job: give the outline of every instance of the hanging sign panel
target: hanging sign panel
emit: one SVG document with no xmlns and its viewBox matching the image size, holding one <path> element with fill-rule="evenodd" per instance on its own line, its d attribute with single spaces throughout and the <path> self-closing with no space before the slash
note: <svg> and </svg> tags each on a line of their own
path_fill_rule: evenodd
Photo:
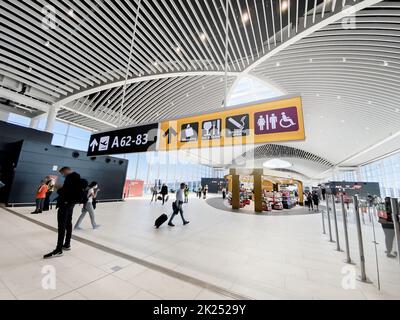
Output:
<svg viewBox="0 0 400 320">
<path fill-rule="evenodd" d="M 163 151 L 168 151 L 180 149 L 194 149 L 249 144 L 254 144 L 289 141 L 305 140 L 305 134 L 304 121 L 302 109 L 302 99 L 299 97 L 282 100 L 269 102 L 233 109 L 229 109 L 220 112 L 185 118 L 161 123 L 161 133 L 159 143 L 158 150 Z"/>
<path fill-rule="evenodd" d="M 135 153 L 151 151 L 155 151 L 159 129 L 159 123 L 129 128 L 96 134 L 91 137 L 89 145 L 88 156 L 112 155 L 119 154 Z"/>
<path fill-rule="evenodd" d="M 153 151 L 173 151 L 183 149 L 195 149 L 241 145 L 246 145 L 288 141 L 305 140 L 305 131 L 301 97 L 295 97 L 282 100 L 261 103 L 253 105 L 230 109 L 224 109 L 224 111 L 184 118 L 176 120 L 124 129 L 103 133 L 96 134 L 91 137 L 88 154 L 89 156 L 134 153 Z"/>
</svg>

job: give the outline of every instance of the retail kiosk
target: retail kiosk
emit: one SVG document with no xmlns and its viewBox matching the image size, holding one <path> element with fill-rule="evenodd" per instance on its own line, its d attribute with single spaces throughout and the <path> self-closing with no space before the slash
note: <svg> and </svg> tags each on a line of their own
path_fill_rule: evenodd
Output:
<svg viewBox="0 0 400 320">
<path fill-rule="evenodd" d="M 304 200 L 303 195 L 303 185 L 301 181 L 293 179 L 282 178 L 266 174 L 262 169 L 258 169 L 251 172 L 246 172 L 235 170 L 231 170 L 230 175 L 226 176 L 228 183 L 228 203 L 235 209 L 241 209 L 245 208 L 251 211 L 254 204 L 254 211 L 258 213 L 265 212 L 270 212 L 293 209 L 298 205 L 302 205 Z"/>
</svg>

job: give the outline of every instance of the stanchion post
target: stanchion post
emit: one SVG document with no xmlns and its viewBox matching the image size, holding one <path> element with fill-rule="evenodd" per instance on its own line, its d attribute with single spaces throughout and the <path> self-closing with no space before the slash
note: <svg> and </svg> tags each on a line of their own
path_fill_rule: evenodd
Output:
<svg viewBox="0 0 400 320">
<path fill-rule="evenodd" d="M 399 262 L 400 264 L 400 232 L 399 213 L 399 204 L 398 199 L 392 198 L 391 200 L 392 214 L 392 218 L 394 225 L 396 239 L 398 256 Z"/>
<path fill-rule="evenodd" d="M 337 214 L 335 200 L 335 196 L 336 195 L 332 194 L 332 205 L 334 218 L 335 232 L 336 237 L 337 251 L 341 251 L 339 238 L 339 234 L 337 218 Z"/>
<path fill-rule="evenodd" d="M 326 231 L 325 222 L 324 210 L 321 210 L 322 224 L 323 234 L 326 235 Z"/>
<path fill-rule="evenodd" d="M 365 265 L 365 256 L 364 252 L 363 239 L 361 225 L 360 215 L 359 210 L 359 206 L 358 197 L 356 196 L 352 199 L 354 199 L 354 206 L 355 212 L 356 224 L 358 240 L 359 250 L 360 259 L 361 279 L 359 279 L 363 282 L 368 282 Z"/>
<path fill-rule="evenodd" d="M 342 209 L 344 233 L 346 250 L 346 263 L 348 264 L 352 264 L 351 256 L 350 253 L 350 249 L 348 233 L 347 216 L 347 211 L 345 207 L 344 198 L 344 197 L 342 194 L 340 198 L 341 199 L 341 203 Z"/>
<path fill-rule="evenodd" d="M 329 242 L 330 240 L 330 242 L 334 242 L 332 236 L 332 231 L 330 215 L 329 198 L 328 194 L 326 197 L 327 216 L 328 220 Z"/>
</svg>

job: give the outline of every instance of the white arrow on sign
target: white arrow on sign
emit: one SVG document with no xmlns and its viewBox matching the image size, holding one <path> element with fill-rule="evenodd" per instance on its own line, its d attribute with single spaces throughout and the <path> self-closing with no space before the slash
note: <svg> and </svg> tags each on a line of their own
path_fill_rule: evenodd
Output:
<svg viewBox="0 0 400 320">
<path fill-rule="evenodd" d="M 99 145 L 97 141 L 97 139 L 94 139 L 90 145 L 91 149 L 92 147 L 92 152 L 94 152 L 96 147 Z"/>
</svg>

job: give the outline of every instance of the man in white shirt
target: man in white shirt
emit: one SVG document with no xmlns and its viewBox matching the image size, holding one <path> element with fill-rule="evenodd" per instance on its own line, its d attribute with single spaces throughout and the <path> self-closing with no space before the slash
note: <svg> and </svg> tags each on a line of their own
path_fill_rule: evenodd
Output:
<svg viewBox="0 0 400 320">
<path fill-rule="evenodd" d="M 179 190 L 176 193 L 176 203 L 175 201 L 176 206 L 174 206 L 174 211 L 172 215 L 168 224 L 170 227 L 174 227 L 175 226 L 172 222 L 175 216 L 179 213 L 180 213 L 183 223 L 183 225 L 185 225 L 189 224 L 189 221 L 185 220 L 183 213 L 182 204 L 183 206 L 184 200 L 184 191 L 186 187 L 187 186 L 183 183 L 182 183 Z"/>
</svg>

